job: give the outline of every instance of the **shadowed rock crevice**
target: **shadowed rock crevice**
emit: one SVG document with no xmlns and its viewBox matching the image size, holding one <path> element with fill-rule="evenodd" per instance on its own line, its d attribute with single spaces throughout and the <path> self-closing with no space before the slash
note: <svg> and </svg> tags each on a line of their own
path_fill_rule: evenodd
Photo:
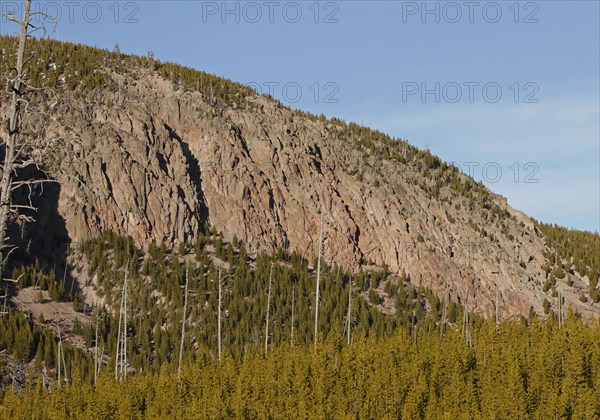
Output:
<svg viewBox="0 0 600 420">
<path fill-rule="evenodd" d="M 204 195 L 202 189 L 202 179 L 201 172 L 198 160 L 196 158 L 190 150 L 189 144 L 180 137 L 169 125 L 165 123 L 164 126 L 169 133 L 170 137 L 178 142 L 185 158 L 187 167 L 188 175 L 195 188 L 196 196 L 199 205 L 195 213 L 201 227 L 208 221 L 209 217 L 208 208 L 205 203 Z M 178 189 L 182 192 L 184 190 Z"/>
<path fill-rule="evenodd" d="M 54 271 L 57 280 L 64 283 L 64 287 L 67 292 L 71 291 L 75 294 L 79 289 L 77 282 L 71 276 L 70 270 L 67 264 L 68 250 L 71 243 L 64 219 L 59 212 L 58 206 L 61 189 L 60 183 L 48 182 L 43 184 L 37 184 L 32 193 L 26 188 L 21 188 L 14 196 L 15 202 L 22 204 L 28 203 L 29 196 L 31 197 L 33 206 L 37 207 L 37 211 L 28 210 L 26 214 L 34 218 L 33 222 L 23 225 L 11 224 L 9 231 L 12 245 L 17 247 L 10 260 L 9 273 L 11 268 L 34 264 L 37 259 L 44 272 Z"/>
</svg>

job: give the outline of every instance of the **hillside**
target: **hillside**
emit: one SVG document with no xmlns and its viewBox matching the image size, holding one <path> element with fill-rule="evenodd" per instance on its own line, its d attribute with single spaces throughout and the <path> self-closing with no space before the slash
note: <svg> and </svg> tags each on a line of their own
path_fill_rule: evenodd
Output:
<svg viewBox="0 0 600 420">
<path fill-rule="evenodd" d="M 555 225 L 551 214 L 568 225 L 595 226 L 600 213 L 590 207 L 599 184 L 588 176 L 597 169 L 598 89 L 598 1 L 566 6 L 560 2 L 494 2 L 479 4 L 396 2 L 201 3 L 125 2 L 82 4 L 27 0 L 3 3 L 0 15 L 0 419 L 322 419 L 600 419 L 600 234 Z M 499 183 L 489 180 L 489 163 L 479 162 L 485 184 L 463 172 L 478 158 L 516 164 L 497 172 Z M 394 135 L 339 118 L 335 110 L 394 129 Z M 301 98 L 290 107 L 260 90 L 268 85 L 270 94 L 289 100 L 292 84 Z M 518 196 L 534 210 L 528 215 L 511 200 L 518 190 L 536 194 Z M 429 138 L 444 155 L 414 145 Z M 320 116 L 298 108 L 313 98 Z M 514 181 L 509 197 L 494 192 Z M 144 56 L 121 53 L 121 44 L 128 51 L 150 51 Z M 222 76 L 256 81 L 247 86 Z M 165 56 L 196 67 L 161 61 Z M 56 41 L 51 38 L 83 41 L 90 45 Z"/>
<path fill-rule="evenodd" d="M 492 314 L 498 290 L 500 312 L 504 318 L 533 311 L 542 314 L 544 299 L 557 309 L 557 290 L 564 296 L 566 308 L 571 306 L 587 318 L 600 312 L 596 290 L 598 271 L 598 235 L 585 236 L 578 242 L 589 251 L 576 262 L 569 251 L 549 241 L 550 232 L 481 185 L 429 153 L 368 128 L 290 110 L 273 99 L 257 95 L 248 88 L 214 76 L 150 59 L 51 41 L 34 41 L 29 44 L 37 58 L 30 71 L 33 82 L 54 89 L 42 137 L 60 142 L 47 162 L 59 185 L 48 188 L 37 224 L 45 230 L 38 239 L 34 228 L 29 233 L 41 254 L 65 261 L 65 250 L 108 230 L 132 237 L 136 245 L 145 249 L 151 241 L 173 247 L 195 240 L 203 225 L 214 227 L 230 242 L 235 236 L 245 243 L 250 254 L 282 248 L 312 258 L 316 255 L 321 217 L 324 223 L 324 260 L 355 272 L 361 264 L 385 267 L 391 275 L 409 274 L 412 284 L 426 287 L 442 295 L 448 289 L 451 298 L 482 314 Z M 10 67 L 14 38 L 1 37 L 2 73 Z M 44 92 L 36 96 L 43 102 Z"/>
</svg>

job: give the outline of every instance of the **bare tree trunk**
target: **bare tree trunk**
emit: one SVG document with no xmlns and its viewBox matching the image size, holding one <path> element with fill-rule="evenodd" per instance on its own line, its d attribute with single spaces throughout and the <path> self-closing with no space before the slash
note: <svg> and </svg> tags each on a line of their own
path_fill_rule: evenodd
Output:
<svg viewBox="0 0 600 420">
<path fill-rule="evenodd" d="M 221 317 L 222 295 L 221 272 L 219 268 L 218 275 L 218 359 L 221 360 Z"/>
<path fill-rule="evenodd" d="M 117 338 L 117 344 L 115 360 L 115 379 L 120 379 L 126 376 L 127 356 L 127 298 L 128 288 L 129 266 L 127 266 L 123 285 L 119 316 L 119 322 Z"/>
<path fill-rule="evenodd" d="M 349 300 L 347 318 L 347 345 L 350 346 L 351 342 L 351 324 L 352 292 L 352 275 L 350 276 L 349 291 Z"/>
<path fill-rule="evenodd" d="M 28 26 L 30 19 L 31 0 L 26 0 L 25 5 L 24 20 L 20 22 L 21 28 L 19 39 L 19 48 L 17 54 L 17 58 L 16 75 L 13 82 L 12 89 L 12 96 L 11 109 L 9 119 L 9 137 L 6 146 L 5 158 L 2 177 L 0 185 L 0 263 L 2 268 L 4 268 L 5 260 L 4 253 L 10 208 L 10 202 L 16 154 L 20 111 L 20 98 L 22 95 L 22 89 L 23 69 L 25 46 L 28 33 Z"/>
<path fill-rule="evenodd" d="M 60 387 L 61 381 L 61 347 L 62 343 L 60 333 L 60 327 L 59 329 L 59 340 L 57 352 L 57 387 Z"/>
<path fill-rule="evenodd" d="M 559 290 L 558 295 L 559 302 L 558 307 L 558 324 L 559 330 L 563 325 L 564 321 L 563 314 L 563 301 L 562 294 Z"/>
<path fill-rule="evenodd" d="M 65 384 L 69 385 L 68 384 L 68 379 L 66 363 L 64 357 L 64 347 L 62 343 L 62 339 L 61 338 L 60 345 L 60 355 L 62 360 L 62 364 L 64 372 L 64 378 Z"/>
<path fill-rule="evenodd" d="M 464 331 L 465 335 L 466 343 L 468 347 L 472 347 L 472 341 L 470 327 L 469 315 L 468 300 L 468 296 L 466 302 L 465 300 L 464 313 Z"/>
<path fill-rule="evenodd" d="M 26 40 L 37 30 L 42 29 L 31 24 L 33 15 L 41 15 L 43 19 L 55 19 L 40 11 L 31 11 L 32 0 L 25 0 L 23 16 L 21 21 L 10 12 L 3 14 L 7 20 L 19 24 L 20 32 L 18 40 L 17 61 L 13 76 L 8 78 L 12 96 L 8 120 L 8 140 L 0 142 L 4 152 L 4 160 L 1 167 L 0 184 L 0 285 L 5 281 L 15 281 L 4 277 L 9 256 L 16 248 L 9 246 L 8 228 L 11 220 L 18 220 L 25 223 L 34 220 L 31 216 L 26 215 L 22 210 L 37 210 L 29 201 L 29 205 L 16 205 L 12 203 L 13 192 L 23 186 L 41 182 L 33 179 L 17 180 L 16 171 L 31 166 L 35 166 L 39 169 L 38 163 L 33 159 L 22 159 L 24 150 L 28 144 L 27 141 L 23 141 L 24 133 L 22 129 L 24 96 L 29 91 L 24 68 L 26 62 L 32 58 L 25 59 Z"/>
<path fill-rule="evenodd" d="M 127 316 L 127 306 L 128 288 L 129 266 L 127 265 L 124 283 L 124 311 L 123 334 L 123 356 L 122 373 L 123 377 L 127 377 Z"/>
<path fill-rule="evenodd" d="M 57 387 L 60 387 L 62 382 L 61 373 L 64 373 L 63 378 L 64 376 L 64 382 L 68 384 L 68 380 L 66 364 L 65 362 L 62 338 L 62 332 L 60 326 L 60 319 L 58 325 L 57 324 L 59 338 L 57 350 Z"/>
<path fill-rule="evenodd" d="M 320 281 L 321 262 L 321 258 L 323 238 L 323 219 L 321 215 L 321 224 L 319 240 L 318 254 L 317 277 L 316 286 L 315 309 L 314 337 L 314 346 L 316 351 L 317 347 L 318 337 L 318 326 L 319 304 L 320 297 L 319 293 Z"/>
<path fill-rule="evenodd" d="M 95 338 L 94 359 L 94 384 L 95 386 L 97 382 L 98 370 L 98 309 L 96 306 L 96 319 L 95 334 Z"/>
<path fill-rule="evenodd" d="M 188 274 L 188 270 L 186 267 L 186 275 L 185 290 L 184 303 L 182 321 L 181 335 L 180 348 L 178 366 L 178 382 L 181 378 L 181 369 L 183 354 L 184 345 L 185 329 L 186 313 L 187 309 L 188 293 L 188 284 L 189 278 Z"/>
<path fill-rule="evenodd" d="M 119 365 L 121 354 L 120 356 L 121 334 L 122 319 L 123 309 L 123 296 L 122 294 L 119 312 L 119 320 L 118 325 L 116 345 L 115 364 L 115 380 L 118 380 L 119 376 Z"/>
<path fill-rule="evenodd" d="M 495 308 L 495 313 L 496 327 L 498 327 L 500 322 L 499 313 L 499 290 L 498 285 L 496 285 L 496 289 Z"/>
<path fill-rule="evenodd" d="M 271 268 L 269 277 L 268 290 L 268 295 L 266 313 L 265 339 L 265 359 L 268 355 L 268 348 L 269 326 L 269 320 L 270 306 L 271 292 L 272 276 L 273 268 L 273 264 L 271 261 Z"/>
<path fill-rule="evenodd" d="M 293 285 L 292 294 L 292 305 L 291 324 L 291 335 L 290 340 L 292 348 L 294 345 L 294 327 L 295 307 L 295 284 Z"/>
<path fill-rule="evenodd" d="M 447 310 L 449 298 L 449 287 L 448 282 L 446 279 L 446 284 L 444 302 L 442 317 L 442 319 L 440 325 L 440 341 L 439 345 L 440 347 L 440 351 L 442 350 L 443 338 L 447 321 Z"/>
<path fill-rule="evenodd" d="M 28 35 L 28 29 L 31 18 L 30 14 L 31 4 L 31 0 L 26 0 L 23 20 L 19 22 L 21 26 L 19 40 L 19 45 L 17 56 L 16 74 L 12 82 L 12 98 L 9 119 L 9 136 L 5 148 L 5 153 L 2 176 L 0 183 L 0 280 L 2 280 L 7 258 L 10 252 L 6 253 L 8 236 L 7 235 L 8 223 L 11 211 L 11 196 L 15 171 L 15 161 L 17 157 L 21 100 L 23 93 L 23 87 L 24 71 L 23 73 L 25 46 Z"/>
</svg>

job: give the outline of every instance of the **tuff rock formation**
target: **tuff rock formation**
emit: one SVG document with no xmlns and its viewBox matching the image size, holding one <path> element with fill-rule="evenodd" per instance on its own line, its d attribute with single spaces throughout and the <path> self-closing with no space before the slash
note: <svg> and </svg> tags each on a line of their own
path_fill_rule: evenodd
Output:
<svg viewBox="0 0 600 420">
<path fill-rule="evenodd" d="M 452 191 L 450 187 L 442 184 L 439 195 L 431 195 L 423 185 L 433 185 L 414 165 L 367 152 L 356 138 L 339 138 L 335 123 L 306 117 L 258 94 L 246 99 L 253 106 L 218 108 L 200 92 L 185 91 L 149 69 L 134 76 L 115 76 L 119 90 L 66 90 L 50 111 L 53 117 L 45 130 L 46 138 L 62 138 L 61 157 L 50 163 L 60 187 L 56 210 L 73 245 L 106 229 L 130 235 L 142 248 L 153 241 L 174 245 L 192 239 L 205 222 L 223 232 L 228 239 L 236 236 L 248 244 L 249 250 L 285 248 L 315 257 L 321 217 L 325 226 L 324 259 L 357 269 L 359 262 L 387 266 L 391 274 L 407 273 L 414 284 L 427 286 L 442 295 L 448 286 L 451 296 L 479 313 L 493 314 L 497 288 L 502 317 L 528 313 L 531 307 L 540 314 L 544 297 L 557 307 L 557 300 L 543 291 L 546 243 L 528 216 L 511 208 L 503 197 L 495 195 L 487 206 Z M 568 306 L 573 306 L 587 318 L 600 310 L 597 304 L 579 302 L 579 291 L 587 288 L 587 279 L 569 273 L 574 285 L 558 282 Z M 506 211 L 508 217 L 496 218 L 490 206 Z"/>
</svg>

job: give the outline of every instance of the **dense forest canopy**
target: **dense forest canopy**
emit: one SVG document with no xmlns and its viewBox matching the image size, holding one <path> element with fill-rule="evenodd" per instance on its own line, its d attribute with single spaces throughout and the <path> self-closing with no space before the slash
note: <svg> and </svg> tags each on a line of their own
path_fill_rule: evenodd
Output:
<svg viewBox="0 0 600 420">
<path fill-rule="evenodd" d="M 552 419 L 557 418 L 594 419 L 600 417 L 600 323 L 586 324 L 571 315 L 560 330 L 554 321 L 544 322 L 534 318 L 529 325 L 521 321 L 506 321 L 497 326 L 492 320 L 480 323 L 473 332 L 473 347 L 468 347 L 459 331 L 449 331 L 439 347 L 439 335 L 434 331 L 421 331 L 414 337 L 404 327 L 388 338 L 357 336 L 349 347 L 339 332 L 332 334 L 314 351 L 312 346 L 279 345 L 266 359 L 260 350 L 250 352 L 242 359 L 229 357 L 217 362 L 206 349 L 200 348 L 194 361 L 187 363 L 180 380 L 166 365 L 158 372 L 132 377 L 118 383 L 109 372 L 103 373 L 95 386 L 84 383 L 75 375 L 71 384 L 47 392 L 40 383 L 33 383 L 20 397 L 8 391 L 0 408 L 1 418 L 317 418 L 399 418 L 403 419 L 442 418 Z"/>
</svg>

